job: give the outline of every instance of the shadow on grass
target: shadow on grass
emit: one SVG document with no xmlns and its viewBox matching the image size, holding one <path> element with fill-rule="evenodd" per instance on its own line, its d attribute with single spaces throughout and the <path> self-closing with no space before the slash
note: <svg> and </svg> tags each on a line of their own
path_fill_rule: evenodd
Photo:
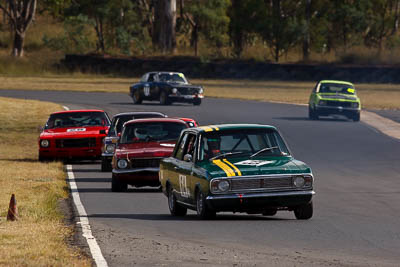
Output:
<svg viewBox="0 0 400 267">
<path fill-rule="evenodd" d="M 39 162 L 38 159 L 27 158 L 17 159 L 8 159 L 0 158 L 0 161 L 15 162 L 25 162 L 30 163 Z"/>
</svg>

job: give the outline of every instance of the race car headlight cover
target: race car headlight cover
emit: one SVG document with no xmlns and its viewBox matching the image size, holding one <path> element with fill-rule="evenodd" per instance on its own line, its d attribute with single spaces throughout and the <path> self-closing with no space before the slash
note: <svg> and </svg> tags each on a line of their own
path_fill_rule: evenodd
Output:
<svg viewBox="0 0 400 267">
<path fill-rule="evenodd" d="M 178 92 L 177 88 L 173 88 L 172 91 L 173 94 L 176 94 Z"/>
<path fill-rule="evenodd" d="M 115 145 L 113 144 L 110 144 L 106 145 L 106 152 L 109 153 L 114 153 L 115 149 Z"/>
<path fill-rule="evenodd" d="M 50 144 L 49 140 L 43 139 L 45 140 L 41 140 L 40 142 L 40 146 L 46 148 L 50 146 Z"/>
<path fill-rule="evenodd" d="M 228 180 L 222 179 L 216 179 L 211 181 L 211 192 L 214 193 L 221 193 L 226 192 L 229 190 L 230 186 L 230 184 Z"/>
<path fill-rule="evenodd" d="M 123 169 L 127 168 L 128 164 L 127 160 L 123 159 L 119 159 L 121 160 L 118 160 L 117 164 L 118 168 Z"/>
<path fill-rule="evenodd" d="M 359 106 L 358 102 L 352 102 L 351 105 L 351 107 L 356 108 L 360 107 Z"/>
<path fill-rule="evenodd" d="M 318 104 L 321 106 L 323 106 L 327 104 L 325 100 L 320 100 Z"/>
</svg>

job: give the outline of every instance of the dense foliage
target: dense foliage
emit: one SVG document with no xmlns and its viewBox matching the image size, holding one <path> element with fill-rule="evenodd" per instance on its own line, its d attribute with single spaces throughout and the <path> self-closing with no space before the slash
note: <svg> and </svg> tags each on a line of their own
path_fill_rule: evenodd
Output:
<svg viewBox="0 0 400 267">
<path fill-rule="evenodd" d="M 52 16 L 64 24 L 64 33 L 53 37 L 43 36 L 43 41 L 47 47 L 66 52 L 84 53 L 91 52 L 133 55 L 161 53 L 168 54 L 191 51 L 195 56 L 199 55 L 199 44 L 218 56 L 241 57 L 244 50 L 253 47 L 263 50 L 267 57 L 277 62 L 290 51 L 301 51 L 302 58 L 307 61 L 311 52 L 322 54 L 332 51 L 346 51 L 355 47 L 364 47 L 375 50 L 377 55 L 383 50 L 394 49 L 400 46 L 400 40 L 398 31 L 400 7 L 400 0 L 78 0 L 45 0 L 38 3 L 38 12 Z M 174 35 L 170 40 L 166 40 L 164 28 Z M 164 47 L 163 41 L 169 47 Z"/>
</svg>

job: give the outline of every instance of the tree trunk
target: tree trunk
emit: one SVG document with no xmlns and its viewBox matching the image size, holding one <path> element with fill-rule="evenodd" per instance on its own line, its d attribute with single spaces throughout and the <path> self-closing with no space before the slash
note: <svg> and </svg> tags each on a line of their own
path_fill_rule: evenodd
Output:
<svg viewBox="0 0 400 267">
<path fill-rule="evenodd" d="M 12 55 L 16 57 L 23 57 L 24 53 L 24 48 L 23 50 L 25 35 L 25 33 L 20 33 L 17 31 L 16 30 L 14 37 L 13 48 Z"/>
<path fill-rule="evenodd" d="M 102 19 L 97 17 L 96 16 L 95 23 L 95 28 L 96 34 L 98 38 L 97 50 L 100 50 L 103 54 L 105 51 L 105 47 L 103 31 L 103 26 Z"/>
<path fill-rule="evenodd" d="M 37 0 L 26 0 L 22 1 L 10 0 L 6 0 L 4 6 L 2 1 L 0 1 L 0 7 L 6 15 L 10 20 L 14 34 L 14 39 L 13 46 L 12 55 L 18 57 L 22 57 L 24 54 L 23 46 L 26 32 L 34 18 L 36 12 Z"/>
<path fill-rule="evenodd" d="M 155 17 L 154 24 L 153 39 L 152 37 L 154 47 L 158 47 L 162 53 L 174 53 L 176 48 L 176 35 L 175 31 L 176 23 L 176 0 L 157 0 L 155 7 Z"/>
<path fill-rule="evenodd" d="M 305 0 L 305 14 L 306 22 L 303 40 L 303 59 L 304 61 L 308 61 L 309 60 L 310 48 L 310 28 L 311 8 L 311 0 Z"/>
</svg>

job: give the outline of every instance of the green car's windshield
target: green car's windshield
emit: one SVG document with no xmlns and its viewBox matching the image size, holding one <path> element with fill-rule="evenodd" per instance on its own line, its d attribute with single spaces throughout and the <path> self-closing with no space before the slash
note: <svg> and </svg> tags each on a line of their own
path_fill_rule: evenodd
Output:
<svg viewBox="0 0 400 267">
<path fill-rule="evenodd" d="M 181 131 L 187 127 L 185 123 L 169 122 L 143 122 L 139 123 L 130 123 L 124 127 L 122 131 L 120 143 L 124 144 L 142 142 L 157 141 L 176 140 L 179 138 Z"/>
<path fill-rule="evenodd" d="M 289 151 L 283 140 L 277 131 L 272 129 L 247 129 L 245 130 L 216 131 L 205 133 L 202 137 L 200 141 L 199 161 L 210 160 L 227 157 L 241 157 L 244 155 L 254 157 L 254 158 L 262 156 L 289 156 Z"/>
<path fill-rule="evenodd" d="M 348 84 L 334 83 L 323 83 L 320 85 L 319 92 L 322 93 L 332 93 L 339 94 L 337 93 L 344 94 L 348 94 L 353 95 L 355 94 L 355 90 L 354 86 Z"/>
</svg>

